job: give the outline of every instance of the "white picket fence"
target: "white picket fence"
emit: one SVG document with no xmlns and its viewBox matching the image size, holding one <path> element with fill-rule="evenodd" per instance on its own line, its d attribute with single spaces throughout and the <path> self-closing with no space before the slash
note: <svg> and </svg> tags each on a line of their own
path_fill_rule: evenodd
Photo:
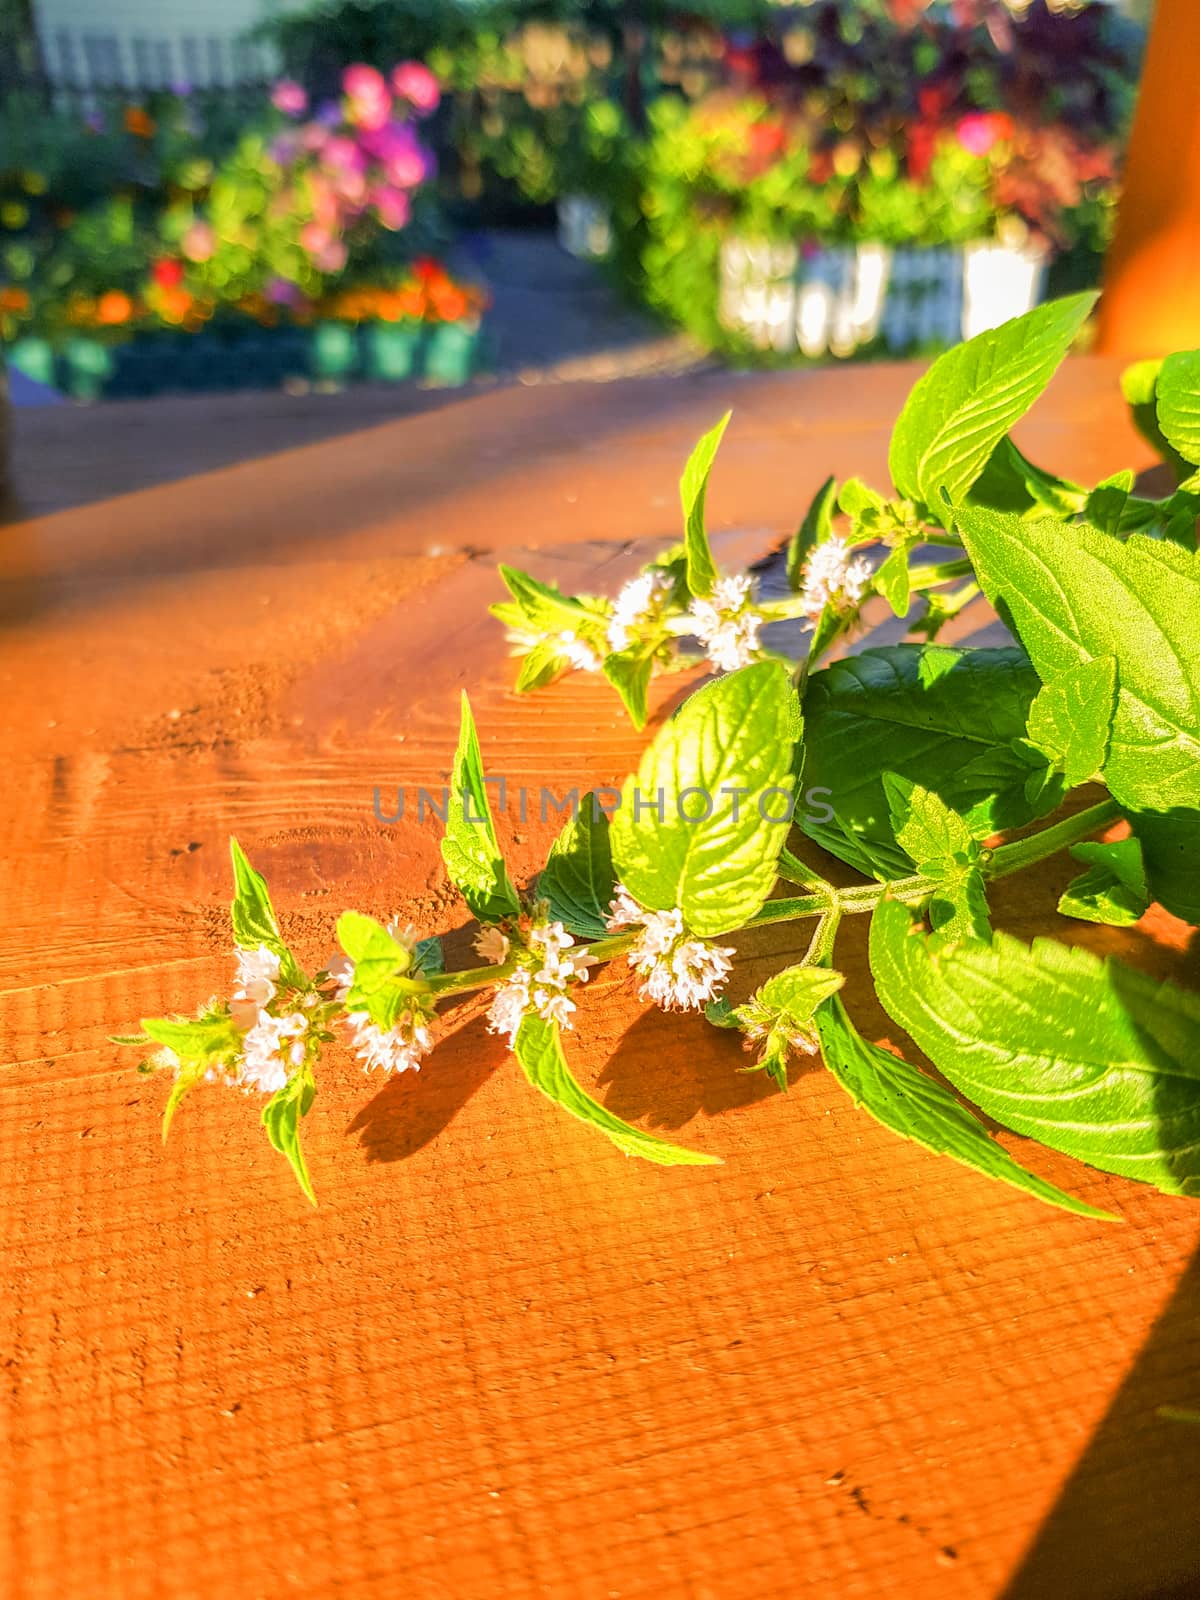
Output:
<svg viewBox="0 0 1200 1600">
<path fill-rule="evenodd" d="M 874 243 L 815 249 L 732 236 L 723 241 L 720 260 L 719 313 L 722 325 L 763 350 L 843 357 L 878 338 L 889 351 L 897 353 L 932 344 L 949 345 L 996 326 L 1034 307 L 1044 289 L 1046 258 L 1042 252 L 981 242 L 959 247 L 890 249 Z"/>
</svg>

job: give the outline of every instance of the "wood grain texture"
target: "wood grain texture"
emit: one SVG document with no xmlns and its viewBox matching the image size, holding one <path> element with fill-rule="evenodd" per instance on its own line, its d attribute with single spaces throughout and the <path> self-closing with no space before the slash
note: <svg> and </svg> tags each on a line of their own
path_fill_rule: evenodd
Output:
<svg viewBox="0 0 1200 1600">
<path fill-rule="evenodd" d="M 1109 1227 L 1055 1213 L 885 1134 L 817 1067 L 776 1095 L 723 1033 L 647 1011 L 619 969 L 588 985 L 571 1051 L 580 1076 L 615 1111 L 724 1157 L 723 1167 L 666 1171 L 628 1160 L 530 1090 L 471 1001 L 453 1013 L 425 1070 L 385 1083 L 332 1053 L 305 1134 L 320 1210 L 310 1212 L 243 1097 L 215 1091 L 190 1098 L 164 1152 L 156 1129 L 167 1085 L 139 1077 L 106 1037 L 146 1015 L 187 1008 L 229 983 L 227 835 L 234 830 L 272 885 L 288 937 L 311 964 L 330 954 L 338 911 L 401 912 L 466 954 L 465 911 L 446 883 L 432 823 L 377 821 L 372 791 L 446 781 L 460 687 L 470 689 L 489 769 L 532 786 L 617 781 L 642 745 L 604 685 L 573 679 L 529 702 L 516 699 L 499 629 L 485 617 L 499 554 L 564 583 L 614 584 L 677 525 L 674 480 L 691 440 L 733 397 L 737 407 L 709 500 L 726 560 L 759 554 L 784 535 L 827 470 L 880 475 L 888 421 L 914 372 L 900 368 L 552 391 L 513 392 L 13 526 L 4 535 L 0 648 L 4 881 L 0 915 L 0 1183 L 4 1198 L 0 1435 L 6 1493 L 0 1591 L 19 1600 L 275 1595 L 661 1597 L 1118 1597 L 1197 1592 L 1200 1538 L 1179 1486 L 1195 1483 L 1200 1431 L 1157 1416 L 1159 1405 L 1200 1405 L 1195 1209 L 1011 1140 L 1031 1167 L 1126 1220 Z M 1145 456 L 1113 402 L 1114 366 L 1070 366 L 1020 436 L 1033 457 L 1090 480 Z M 1155 910 L 1134 930 L 1079 929 L 1083 942 L 1196 983 L 1196 950 L 1183 927 Z M 1068 867 L 998 885 L 998 921 L 1023 936 L 1047 928 Z M 498 826 L 518 881 L 534 871 L 556 824 L 507 814 Z M 892 1027 L 872 1001 L 857 918 L 847 927 L 848 1002 L 873 1039 Z M 764 929 L 744 943 L 737 995 L 803 936 Z M 671 679 L 654 690 L 659 711 L 687 685 Z"/>
</svg>

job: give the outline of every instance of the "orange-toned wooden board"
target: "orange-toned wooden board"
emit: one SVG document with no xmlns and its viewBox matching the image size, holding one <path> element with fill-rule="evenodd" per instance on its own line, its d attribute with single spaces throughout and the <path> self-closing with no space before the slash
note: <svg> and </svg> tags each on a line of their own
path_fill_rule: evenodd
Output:
<svg viewBox="0 0 1200 1600">
<path fill-rule="evenodd" d="M 0 1185 L 3 1189 L 1 1592 L 18 1600 L 294 1595 L 741 1599 L 756 1597 L 1120 1597 L 1197 1592 L 1200 1540 L 1193 1511 L 1200 1430 L 1157 1416 L 1159 1405 L 1200 1406 L 1195 1208 L 1021 1145 L 1030 1166 L 1126 1219 L 1112 1227 L 1060 1215 L 885 1134 L 816 1066 L 776 1095 L 723 1033 L 648 1013 L 620 971 L 588 985 L 572 1050 L 580 1074 L 615 1111 L 724 1157 L 723 1167 L 666 1171 L 628 1160 L 532 1092 L 470 1002 L 422 1073 L 386 1083 L 333 1056 L 304 1135 L 321 1209 L 311 1212 L 242 1097 L 216 1090 L 191 1097 L 164 1151 L 157 1140 L 165 1083 L 140 1078 L 106 1036 L 228 984 L 226 836 L 233 830 L 270 880 L 290 938 L 313 964 L 330 954 L 339 910 L 401 911 L 431 932 L 463 928 L 430 824 L 376 822 L 372 788 L 446 780 L 460 687 L 470 689 L 490 770 L 533 785 L 618 780 L 641 747 L 605 686 L 572 680 L 529 702 L 514 698 L 500 630 L 485 617 L 500 551 L 564 582 L 616 583 L 648 542 L 677 532 L 676 473 L 694 435 L 734 402 L 709 504 L 726 552 L 759 554 L 787 532 L 827 470 L 881 475 L 888 429 L 912 369 L 850 370 L 503 392 L 7 528 L 0 543 L 3 847 L 0 907 Z M 1019 435 L 1033 457 L 1090 482 L 1146 454 L 1120 416 L 1112 364 L 1072 363 Z M 1184 929 L 1155 913 L 1135 930 L 1080 929 L 1080 938 L 1163 974 L 1200 979 Z M 999 920 L 1023 935 L 1047 926 L 1069 863 L 997 896 Z M 499 828 L 518 877 L 537 867 L 555 823 L 505 816 Z M 863 975 L 861 927 L 849 927 L 850 996 L 873 1038 L 890 1035 Z M 800 936 L 775 930 L 747 945 L 741 986 Z M 146 451 L 171 451 L 170 427 L 142 409 Z M 25 473 L 37 462 L 38 427 L 24 419 Z M 73 419 L 80 433 L 112 426 L 110 410 Z"/>
</svg>

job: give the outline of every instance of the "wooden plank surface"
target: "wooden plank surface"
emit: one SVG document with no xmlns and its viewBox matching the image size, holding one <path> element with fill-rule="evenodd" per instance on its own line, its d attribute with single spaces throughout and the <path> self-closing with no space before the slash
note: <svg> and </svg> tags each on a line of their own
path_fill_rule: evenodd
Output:
<svg viewBox="0 0 1200 1600">
<path fill-rule="evenodd" d="M 314 966 L 331 953 L 338 911 L 400 912 L 466 952 L 465 911 L 445 882 L 433 824 L 378 822 L 372 794 L 446 781 L 459 688 L 470 689 L 490 770 L 534 788 L 619 781 L 641 748 L 606 687 L 574 679 L 530 702 L 514 698 L 500 630 L 485 615 L 501 554 L 562 582 L 612 587 L 677 526 L 676 475 L 691 440 L 731 402 L 736 408 L 709 501 L 727 560 L 756 557 L 784 536 L 827 471 L 882 477 L 888 426 L 914 371 L 889 368 L 499 392 L 251 460 L 243 436 L 223 468 L 13 524 L 0 542 L 4 893 L 0 905 L 0 1184 L 4 1188 L 1 1449 L 7 1490 L 0 1590 L 21 1600 L 266 1595 L 672 1597 L 1125 1597 L 1198 1592 L 1200 1543 L 1193 1509 L 1200 1431 L 1158 1416 L 1160 1405 L 1200 1405 L 1195 1208 L 1021 1145 L 1030 1166 L 1126 1219 L 1111 1227 L 1057 1214 L 885 1134 L 817 1067 L 781 1095 L 750 1075 L 727 1035 L 648 1012 L 620 970 L 588 985 L 571 1054 L 581 1076 L 616 1112 L 723 1156 L 724 1166 L 668 1172 L 628 1160 L 531 1092 L 472 1002 L 456 1010 L 424 1071 L 385 1083 L 332 1054 L 305 1135 L 321 1209 L 310 1212 L 242 1096 L 214 1091 L 190 1099 L 164 1152 L 156 1128 L 167 1085 L 138 1077 L 106 1036 L 228 986 L 226 835 L 234 830 L 272 884 L 289 939 Z M 1019 434 L 1030 454 L 1088 482 L 1146 458 L 1114 401 L 1116 366 L 1073 362 Z M 1079 941 L 1196 984 L 1197 950 L 1186 929 L 1156 911 L 1134 930 L 1077 929 Z M 168 457 L 188 412 L 126 407 L 71 415 L 86 450 L 137 423 L 148 458 Z M 997 887 L 997 920 L 1021 935 L 1047 929 L 1067 871 L 1058 865 Z M 870 996 L 857 918 L 846 929 L 851 999 L 872 1038 L 895 1033 Z M 535 871 L 555 823 L 500 819 L 517 878 Z M 767 929 L 743 946 L 742 991 L 802 937 Z M 22 420 L 23 473 L 43 463 L 50 435 Z"/>
</svg>

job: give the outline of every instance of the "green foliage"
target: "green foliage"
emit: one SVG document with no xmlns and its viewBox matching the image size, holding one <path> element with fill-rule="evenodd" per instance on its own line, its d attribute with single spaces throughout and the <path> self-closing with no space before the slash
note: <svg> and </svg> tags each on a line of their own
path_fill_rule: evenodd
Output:
<svg viewBox="0 0 1200 1600">
<path fill-rule="evenodd" d="M 286 1086 L 272 1096 L 263 1109 L 262 1120 L 272 1147 L 286 1157 L 306 1198 L 316 1207 L 316 1201 L 299 1137 L 299 1122 L 309 1112 L 315 1096 L 315 1086 L 310 1072 L 304 1070 L 290 1079 Z"/>
<path fill-rule="evenodd" d="M 575 816 L 569 819 L 552 846 L 546 864 L 538 880 L 538 893 L 548 901 L 551 917 L 560 921 L 575 936 L 586 940 L 604 937 L 609 906 L 615 885 L 608 818 L 592 792 L 582 798 Z"/>
<path fill-rule="evenodd" d="M 460 735 L 452 769 L 445 837 L 442 842 L 442 855 L 453 882 L 458 887 L 473 914 L 483 921 L 495 921 L 520 914 L 520 903 L 505 866 L 496 837 L 487 794 L 481 755 L 469 702 L 462 694 Z"/>
<path fill-rule="evenodd" d="M 1075 1199 L 1021 1167 L 989 1133 L 985 1125 L 944 1086 L 900 1057 L 862 1039 L 838 997 L 822 1005 L 816 1019 L 826 1066 L 856 1104 L 893 1133 L 1054 1205 L 1087 1217 L 1106 1219 L 1106 1213 Z"/>
<path fill-rule="evenodd" d="M 788 830 L 779 822 L 765 822 L 761 807 L 777 817 L 788 814 L 796 773 L 801 721 L 785 669 L 767 661 L 710 683 L 691 697 L 651 743 L 635 775 L 627 781 L 612 827 L 612 854 L 618 876 L 639 904 L 651 909 L 680 908 L 686 925 L 697 935 L 713 936 L 740 925 L 760 909 L 775 882 L 777 857 Z"/>
<path fill-rule="evenodd" d="M 716 426 L 702 437 L 689 458 L 680 481 L 680 492 L 685 528 L 685 546 L 687 558 L 687 584 L 691 595 L 704 596 L 711 592 L 717 577 L 717 571 L 709 545 L 705 516 L 706 493 L 713 462 L 732 412 L 726 412 Z"/>
<path fill-rule="evenodd" d="M 1115 661 L 1118 687 L 1103 777 L 1116 798 L 1132 808 L 1155 811 L 1200 807 L 1200 734 L 1195 709 L 1200 702 L 1200 553 L 1136 534 L 1122 541 L 1081 524 L 1065 527 L 1055 521 L 1028 522 L 963 505 L 955 514 L 983 590 L 1013 625 L 1039 674 L 1047 683 L 1100 658 Z"/>
<path fill-rule="evenodd" d="M 1028 462 L 1005 432 L 1048 379 L 1084 309 L 1078 299 L 983 339 L 918 383 L 897 429 L 893 485 L 823 484 L 789 548 L 787 592 L 758 599 L 752 573 L 717 575 L 704 527 L 704 493 L 724 421 L 703 438 L 683 477 L 685 540 L 648 567 L 615 602 L 567 594 L 510 568 L 500 619 L 550 653 L 622 643 L 604 662 L 639 718 L 652 668 L 688 660 L 671 647 L 691 628 L 722 673 L 695 689 L 651 740 L 610 824 L 590 794 L 562 830 L 537 878 L 519 895 L 499 852 L 478 740 L 465 696 L 443 852 L 450 876 L 486 929 L 476 943 L 483 965 L 445 973 L 438 942 L 396 936 L 368 915 L 344 913 L 337 934 L 354 971 L 308 979 L 287 950 L 265 882 L 233 842 L 240 991 L 193 1018 L 148 1019 L 130 1047 L 160 1046 L 155 1064 L 175 1069 L 165 1118 L 204 1079 L 274 1090 L 263 1123 L 311 1198 L 298 1129 L 315 1089 L 314 1067 L 338 1017 L 367 1065 L 405 1070 L 431 1048 L 437 1006 L 469 991 L 494 989 L 487 1022 L 508 1038 L 529 1081 L 626 1152 L 663 1164 L 711 1160 L 626 1124 L 579 1087 L 565 1060 L 561 1031 L 583 1019 L 576 988 L 600 962 L 627 960 L 645 996 L 740 1033 L 760 1069 L 782 1090 L 792 1058 L 821 1048 L 832 1074 L 883 1126 L 1045 1202 L 1094 1219 L 1105 1215 L 1024 1169 L 953 1090 L 1004 1127 L 1105 1171 L 1190 1197 L 1200 1190 L 1200 996 L 1064 942 L 1080 921 L 1104 924 L 1113 949 L 1153 903 L 1200 927 L 1200 567 L 1190 489 L 1154 501 L 1133 495 L 1127 471 L 1089 489 Z M 940 601 L 927 632 L 980 586 L 1022 641 L 1003 650 L 896 644 L 818 666 L 822 648 L 851 629 L 867 593 Z M 836 945 L 845 918 L 870 913 L 869 968 L 882 1007 L 952 1087 L 867 1038 L 844 1005 Z M 1000 927 L 1006 902 L 991 886 L 1069 850 L 1081 869 L 1061 895 L 1055 937 L 1018 941 Z M 804 956 L 758 974 L 751 998 L 734 1006 L 721 992 L 745 939 L 756 962 L 771 960 L 770 925 L 815 921 Z M 1192 365 L 1167 361 L 1149 380 L 1156 409 L 1181 453 L 1190 443 Z M 816 638 L 794 670 L 764 647 L 759 628 L 804 616 Z M 868 880 L 849 884 L 786 846 L 795 801 L 800 829 Z M 908 566 L 917 541 L 960 544 L 953 561 Z M 870 542 L 890 549 L 891 578 L 854 553 Z M 534 648 L 523 670 L 542 671 Z"/>
<path fill-rule="evenodd" d="M 522 1023 L 514 1043 L 514 1052 L 529 1081 L 550 1099 L 572 1115 L 603 1132 L 625 1155 L 635 1155 L 659 1165 L 717 1165 L 719 1158 L 677 1146 L 628 1124 L 590 1097 L 573 1077 L 565 1058 L 557 1025 L 529 1015 Z"/>
<path fill-rule="evenodd" d="M 940 519 L 943 493 L 956 503 L 975 483 L 997 445 L 1046 387 L 1096 301 L 1096 295 L 1088 293 L 1049 303 L 957 347 L 940 357 L 913 389 L 893 430 L 888 463 L 896 490 Z"/>
<path fill-rule="evenodd" d="M 871 965 L 882 1004 L 954 1086 L 1003 1125 L 1105 1170 L 1137 1178 L 1170 1193 L 1200 1193 L 1200 998 L 1167 983 L 1156 983 L 1124 965 L 1042 938 L 1027 946 L 1005 934 L 933 950 L 905 906 L 885 898 L 874 913 L 871 934 Z"/>
</svg>

